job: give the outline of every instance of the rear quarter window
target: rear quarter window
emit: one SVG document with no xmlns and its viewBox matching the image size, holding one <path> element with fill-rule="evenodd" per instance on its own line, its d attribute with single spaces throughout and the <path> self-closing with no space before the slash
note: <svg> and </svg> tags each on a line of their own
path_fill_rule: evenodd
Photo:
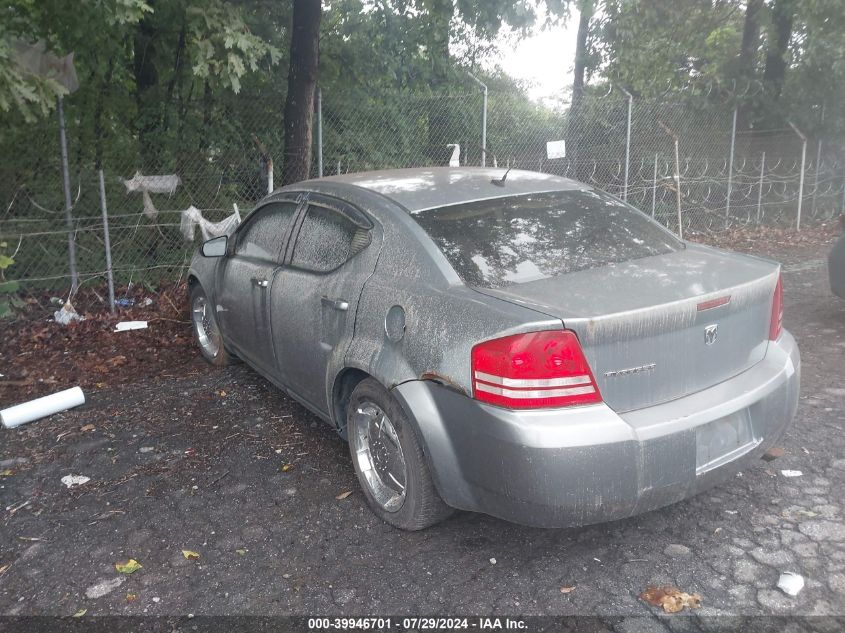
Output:
<svg viewBox="0 0 845 633">
<path fill-rule="evenodd" d="M 491 288 L 507 286 L 680 250 L 684 244 L 636 209 L 605 193 L 592 189 L 505 197 L 431 209 L 415 213 L 414 218 L 438 246 L 463 281 L 469 285 Z"/>
</svg>

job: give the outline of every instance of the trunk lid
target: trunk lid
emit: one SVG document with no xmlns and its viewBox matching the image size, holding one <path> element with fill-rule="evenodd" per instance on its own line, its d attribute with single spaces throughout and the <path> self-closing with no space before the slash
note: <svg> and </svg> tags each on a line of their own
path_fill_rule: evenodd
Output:
<svg viewBox="0 0 845 633">
<path fill-rule="evenodd" d="M 776 263 L 691 244 L 683 250 L 495 289 L 475 288 L 480 292 L 517 303 L 561 319 L 565 327 L 576 332 L 606 403 L 619 413 L 669 401 L 701 390 L 735 376 L 761 361 L 766 352 L 773 294 L 780 270 Z"/>
</svg>

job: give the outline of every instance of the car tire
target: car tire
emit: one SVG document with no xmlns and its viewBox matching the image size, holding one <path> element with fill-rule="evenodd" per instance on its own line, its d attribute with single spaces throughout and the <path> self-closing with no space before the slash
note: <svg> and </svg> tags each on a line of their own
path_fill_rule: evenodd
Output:
<svg viewBox="0 0 845 633">
<path fill-rule="evenodd" d="M 455 511 L 443 502 L 436 490 L 422 446 L 413 427 L 401 406 L 378 381 L 369 378 L 360 382 L 352 392 L 347 411 L 347 429 L 353 465 L 368 504 L 376 515 L 393 526 L 410 531 L 422 530 L 446 519 Z M 404 463 L 404 476 L 385 475 L 380 468 L 381 442 L 387 447 L 385 451 L 393 454 L 386 460 L 393 464 Z M 392 470 L 399 470 L 397 465 Z"/>
<path fill-rule="evenodd" d="M 224 346 L 222 335 L 216 319 L 215 312 L 210 305 L 204 289 L 197 283 L 191 286 L 189 293 L 192 329 L 195 341 L 204 359 L 212 365 L 220 367 L 231 364 L 233 359 Z"/>
</svg>

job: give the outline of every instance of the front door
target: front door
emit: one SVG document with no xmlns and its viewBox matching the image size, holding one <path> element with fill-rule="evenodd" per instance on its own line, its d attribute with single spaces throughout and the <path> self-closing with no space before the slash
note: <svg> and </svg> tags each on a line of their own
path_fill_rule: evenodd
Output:
<svg viewBox="0 0 845 633">
<path fill-rule="evenodd" d="M 296 395 L 324 413 L 329 413 L 328 393 L 331 386 L 326 384 L 343 365 L 343 359 L 351 341 L 359 297 L 366 281 L 373 273 L 381 243 L 381 229 L 359 210 L 333 199 L 310 193 L 306 211 L 294 242 L 289 265 L 275 277 L 270 307 L 276 356 L 284 381 Z"/>
<path fill-rule="evenodd" d="M 217 270 L 220 277 L 217 284 L 219 291 L 216 308 L 224 339 L 238 355 L 267 373 L 276 375 L 271 333 L 268 320 L 269 294 L 275 276 L 281 267 L 284 245 L 297 209 L 296 200 L 270 202 L 256 209 L 234 235 L 234 249 Z"/>
</svg>

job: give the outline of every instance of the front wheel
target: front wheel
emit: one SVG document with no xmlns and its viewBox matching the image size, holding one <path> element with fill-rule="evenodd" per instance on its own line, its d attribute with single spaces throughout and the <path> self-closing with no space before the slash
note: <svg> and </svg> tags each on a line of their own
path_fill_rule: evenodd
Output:
<svg viewBox="0 0 845 633">
<path fill-rule="evenodd" d="M 420 530 L 440 522 L 454 511 L 442 501 L 436 490 L 421 446 L 414 430 L 400 406 L 380 383 L 372 379 L 364 379 L 353 391 L 347 411 L 347 429 L 354 468 L 368 503 L 374 513 L 388 523 L 405 530 Z"/>
<path fill-rule="evenodd" d="M 216 366 L 224 366 L 230 364 L 231 358 L 225 348 L 213 307 L 208 300 L 205 292 L 199 284 L 195 284 L 190 290 L 191 319 L 194 337 L 205 360 Z"/>
</svg>

